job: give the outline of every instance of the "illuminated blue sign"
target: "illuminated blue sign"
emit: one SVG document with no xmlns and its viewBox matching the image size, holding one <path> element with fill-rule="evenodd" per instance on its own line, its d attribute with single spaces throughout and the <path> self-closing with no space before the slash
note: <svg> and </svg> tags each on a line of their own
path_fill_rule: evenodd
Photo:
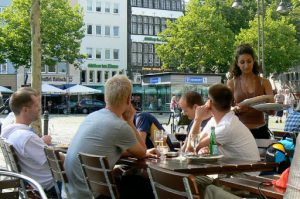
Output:
<svg viewBox="0 0 300 199">
<path fill-rule="evenodd" d="M 161 83 L 161 77 L 150 77 L 150 84 L 156 84 Z"/>
<path fill-rule="evenodd" d="M 201 77 L 195 76 L 193 77 L 186 77 L 185 82 L 185 83 L 192 84 L 207 84 L 207 78 L 205 77 Z"/>
</svg>

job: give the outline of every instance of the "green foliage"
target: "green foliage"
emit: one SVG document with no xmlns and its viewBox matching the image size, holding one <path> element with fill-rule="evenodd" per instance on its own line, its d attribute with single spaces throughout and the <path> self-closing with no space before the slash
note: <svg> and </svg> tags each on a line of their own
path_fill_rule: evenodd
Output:
<svg viewBox="0 0 300 199">
<path fill-rule="evenodd" d="M 296 38 L 296 33 L 295 26 L 289 23 L 285 16 L 281 16 L 275 12 L 276 8 L 275 4 L 267 7 L 265 18 L 264 31 L 264 58 L 266 74 L 273 73 L 278 73 L 287 71 L 292 65 L 296 61 L 298 62 L 300 59 L 300 47 L 299 43 Z M 241 43 L 250 43 L 253 47 L 257 47 L 258 38 L 257 33 L 258 26 L 257 23 L 257 19 L 250 21 L 250 29 L 242 29 L 240 34 L 236 38 L 235 46 Z M 262 50 L 260 47 L 260 51 Z"/>
<path fill-rule="evenodd" d="M 84 24 L 82 11 L 79 6 L 71 7 L 71 6 L 68 0 L 41 0 L 41 21 L 42 63 L 43 64 L 51 66 L 60 61 L 67 61 L 72 64 L 83 57 L 80 53 L 80 46 L 81 40 L 84 36 L 84 31 L 82 28 Z M 16 69 L 21 66 L 30 67 L 31 63 L 31 35 L 30 20 L 31 0 L 13 0 L 11 7 L 8 7 L 0 16 L 0 23 L 4 24 L 4 26 L 0 27 L 0 62 L 2 57 L 8 59 L 15 64 Z"/>
<path fill-rule="evenodd" d="M 184 71 L 188 69 L 194 72 L 226 72 L 228 69 L 228 65 L 231 58 L 232 47 L 234 40 L 234 36 L 231 30 L 227 28 L 228 24 L 218 12 L 215 7 L 213 7 L 208 3 L 201 5 L 198 0 L 191 0 L 188 6 L 186 15 L 177 19 L 175 23 L 167 22 L 167 29 L 159 35 L 166 43 L 156 46 L 157 52 L 163 63 L 163 67 L 167 68 L 176 69 L 180 71 Z"/>
</svg>

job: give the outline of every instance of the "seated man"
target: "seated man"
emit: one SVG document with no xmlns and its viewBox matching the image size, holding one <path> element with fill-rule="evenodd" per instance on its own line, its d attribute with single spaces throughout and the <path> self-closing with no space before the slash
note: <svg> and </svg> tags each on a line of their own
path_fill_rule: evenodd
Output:
<svg viewBox="0 0 300 199">
<path fill-rule="evenodd" d="M 164 130 L 164 129 L 158 120 L 151 114 L 147 112 L 140 112 L 142 113 L 137 113 L 134 118 L 134 123 L 137 129 L 140 133 L 142 138 L 145 142 L 148 149 L 150 149 L 154 147 L 153 139 L 155 129 L 156 130 Z"/>
<path fill-rule="evenodd" d="M 194 122 L 196 108 L 199 106 L 201 106 L 204 104 L 203 101 L 202 96 L 197 92 L 193 91 L 189 91 L 184 94 L 181 97 L 179 101 L 179 105 L 182 110 L 183 114 L 186 115 L 189 120 L 193 120 L 192 121 L 188 126 L 187 129 L 188 133 L 198 133 L 196 132 L 191 132 L 191 128 Z M 184 149 L 185 151 L 187 142 L 186 141 L 183 147 L 183 151 Z M 201 126 L 203 127 L 206 124 L 205 121 L 203 121 Z"/>
<path fill-rule="evenodd" d="M 7 125 L 3 130 L 1 136 L 13 145 L 18 157 L 22 173 L 23 174 L 28 176 L 40 183 L 45 190 L 48 195 L 56 196 L 53 178 L 48 165 L 46 157 L 44 151 L 44 146 L 51 143 L 51 136 L 45 136 L 41 138 L 37 135 L 29 125 L 34 121 L 38 119 L 40 114 L 41 109 L 40 96 L 38 92 L 32 88 L 28 87 L 23 87 L 18 90 L 11 96 L 10 103 L 10 107 L 13 112 L 15 116 L 15 123 Z"/>
<path fill-rule="evenodd" d="M 148 156 L 153 157 L 157 157 L 152 152 L 158 152 L 155 148 L 149 151 L 148 152 L 144 141 L 134 125 L 133 121 L 135 110 L 131 104 L 132 85 L 130 81 L 126 76 L 120 75 L 115 75 L 106 82 L 105 87 L 105 97 L 106 107 L 98 111 L 92 113 L 87 116 L 78 129 L 69 146 L 66 159 L 65 160 L 65 168 L 69 181 L 68 185 L 70 194 L 72 199 L 92 198 L 92 193 L 89 192 L 81 170 L 81 165 L 78 158 L 78 153 L 80 152 L 98 155 L 106 156 L 108 159 L 110 167 L 113 168 L 121 156 L 128 155 L 141 159 Z M 141 184 L 135 185 L 127 184 L 131 190 L 126 190 L 129 192 L 133 191 L 140 194 L 143 190 L 140 188 Z M 150 187 L 150 192 L 145 192 L 145 194 L 152 195 L 151 186 Z M 130 199 L 134 197 L 126 197 Z"/>
<path fill-rule="evenodd" d="M 288 114 L 287 120 L 286 120 L 285 124 L 284 131 L 291 132 L 300 132 L 300 103 L 299 103 L 296 109 Z"/>
<path fill-rule="evenodd" d="M 215 84 L 210 87 L 208 91 L 208 96 L 209 98 L 206 104 L 202 106 L 198 106 L 196 109 L 194 122 L 190 132 L 195 133 L 199 132 L 202 121 L 212 116 L 212 117 L 201 132 L 201 139 L 199 144 L 197 147 L 197 151 L 205 147 L 208 147 L 210 140 L 210 133 L 211 127 L 215 127 L 216 141 L 217 141 L 219 153 L 227 157 L 238 158 L 256 161 L 260 160 L 258 148 L 254 138 L 248 128 L 235 116 L 234 112 L 230 110 L 233 99 L 233 95 L 230 89 L 226 86 L 222 84 Z M 188 150 L 193 151 L 193 149 L 188 140 Z"/>
</svg>

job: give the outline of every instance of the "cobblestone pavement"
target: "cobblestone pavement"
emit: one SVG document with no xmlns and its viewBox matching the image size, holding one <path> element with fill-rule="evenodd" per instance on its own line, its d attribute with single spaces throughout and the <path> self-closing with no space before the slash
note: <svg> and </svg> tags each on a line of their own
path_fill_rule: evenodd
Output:
<svg viewBox="0 0 300 199">
<path fill-rule="evenodd" d="M 54 143 L 69 143 L 76 132 L 79 126 L 84 119 L 87 115 L 79 114 L 72 115 L 54 114 L 49 116 L 49 133 L 52 137 Z M 282 130 L 284 125 L 285 119 L 285 117 L 283 117 L 283 123 L 275 123 L 275 117 L 269 117 L 269 125 L 271 129 Z M 163 115 L 156 114 L 155 116 L 157 117 L 159 121 L 163 123 L 165 128 L 169 133 L 170 131 L 170 125 L 165 125 L 168 123 L 169 117 L 167 114 Z M 5 166 L 3 158 L 2 153 L 1 151 L 0 160 L 0 166 L 1 168 L 4 164 Z M 4 115 L 0 115 L 0 120 L 1 120 L 6 117 Z"/>
</svg>

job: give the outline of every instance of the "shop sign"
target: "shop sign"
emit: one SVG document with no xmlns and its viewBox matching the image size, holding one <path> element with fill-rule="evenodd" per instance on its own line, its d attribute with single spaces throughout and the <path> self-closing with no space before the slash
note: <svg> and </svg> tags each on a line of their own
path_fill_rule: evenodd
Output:
<svg viewBox="0 0 300 199">
<path fill-rule="evenodd" d="M 118 65 L 110 64 L 88 64 L 88 67 L 91 68 L 119 68 L 119 66 Z"/>
<path fill-rule="evenodd" d="M 156 84 L 161 83 L 161 77 L 150 77 L 150 84 Z"/>
<path fill-rule="evenodd" d="M 65 76 L 44 76 L 44 75 L 41 77 L 42 81 L 53 82 L 67 82 L 67 77 Z M 73 80 L 72 76 L 69 76 L 69 82 L 72 82 Z"/>
<path fill-rule="evenodd" d="M 194 76 L 190 77 L 186 77 L 185 82 L 185 83 L 192 84 L 207 84 L 207 77 L 203 77 Z"/>
</svg>

